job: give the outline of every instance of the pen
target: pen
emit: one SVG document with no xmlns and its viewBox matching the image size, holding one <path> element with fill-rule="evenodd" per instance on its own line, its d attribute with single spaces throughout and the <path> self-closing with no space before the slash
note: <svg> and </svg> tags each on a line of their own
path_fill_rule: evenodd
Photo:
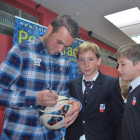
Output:
<svg viewBox="0 0 140 140">
<path fill-rule="evenodd" d="M 52 91 L 50 87 L 48 88 L 51 93 L 52 93 Z"/>
<path fill-rule="evenodd" d="M 47 85 L 47 90 L 48 88 L 51 93 L 52 93 L 52 91 L 48 83 Z"/>
</svg>

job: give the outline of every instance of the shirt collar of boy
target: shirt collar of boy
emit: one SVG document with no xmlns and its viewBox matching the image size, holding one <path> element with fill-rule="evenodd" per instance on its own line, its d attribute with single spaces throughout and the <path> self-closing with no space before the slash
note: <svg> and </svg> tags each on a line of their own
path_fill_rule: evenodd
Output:
<svg viewBox="0 0 140 140">
<path fill-rule="evenodd" d="M 99 74 L 99 70 L 96 75 L 93 77 L 91 81 L 96 81 L 97 78 Z M 84 80 L 87 81 L 84 76 L 84 74 L 82 80 L 83 82 Z"/>
<path fill-rule="evenodd" d="M 139 84 L 140 86 L 140 76 L 137 78 L 128 85 L 131 85 L 133 90 L 134 89 L 135 89 Z"/>
</svg>

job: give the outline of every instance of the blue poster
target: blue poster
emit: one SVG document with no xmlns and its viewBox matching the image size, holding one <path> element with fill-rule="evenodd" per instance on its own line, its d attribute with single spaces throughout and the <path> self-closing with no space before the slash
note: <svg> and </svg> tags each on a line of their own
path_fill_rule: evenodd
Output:
<svg viewBox="0 0 140 140">
<path fill-rule="evenodd" d="M 39 36 L 43 36 L 47 31 L 47 27 L 41 25 L 22 18 L 16 16 L 15 19 L 15 24 L 13 40 L 13 47 L 16 44 L 23 42 L 23 41 L 35 39 L 39 37 Z M 78 77 L 82 74 L 81 73 L 78 66 L 76 60 L 77 62 L 76 55 L 77 49 L 81 43 L 85 42 L 84 41 L 76 38 L 73 44 L 64 51 L 63 52 L 64 54 L 68 56 L 71 63 L 70 74 L 70 80 L 74 78 Z"/>
<path fill-rule="evenodd" d="M 14 29 L 13 42 L 13 47 L 16 44 L 20 43 L 24 41 L 35 39 L 39 37 L 39 36 L 43 36 L 46 32 L 47 31 L 47 27 L 43 26 L 25 19 L 15 16 L 15 25 Z"/>
<path fill-rule="evenodd" d="M 76 38 L 74 42 L 71 46 L 66 49 L 66 55 L 68 56 L 71 63 L 70 72 L 70 79 L 72 79 L 80 76 L 81 75 L 81 71 L 80 71 L 78 66 L 77 61 L 76 55 L 77 49 L 81 43 L 85 42 L 84 41 Z M 65 50 L 64 53 L 65 55 Z"/>
</svg>

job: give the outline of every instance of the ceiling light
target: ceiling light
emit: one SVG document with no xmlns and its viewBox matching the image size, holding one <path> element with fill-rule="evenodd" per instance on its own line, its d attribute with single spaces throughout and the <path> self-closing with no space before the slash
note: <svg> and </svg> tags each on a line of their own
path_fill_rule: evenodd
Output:
<svg viewBox="0 0 140 140">
<path fill-rule="evenodd" d="M 111 22 L 116 26 L 120 28 L 121 27 L 123 27 L 135 24 L 140 23 L 140 12 L 138 8 L 136 7 L 131 9 L 130 9 L 116 13 L 109 15 L 105 16 L 105 18 L 109 20 Z"/>
<path fill-rule="evenodd" d="M 134 31 L 132 27 L 133 25 L 133 27 L 136 26 L 138 27 L 140 23 L 140 10 L 137 7 L 133 8 L 119 12 L 109 15 L 108 15 L 104 17 L 112 23 L 127 35 L 136 42 L 138 42 L 139 38 L 138 40 L 138 37 L 134 37 L 136 36 L 136 34 L 133 34 L 133 37 L 132 35 L 130 36 L 131 35 L 127 34 L 128 33 L 133 33 Z M 127 32 L 127 33 L 125 31 L 125 28 L 127 28 Z M 138 34 L 137 35 L 139 34 L 140 34 L 140 33 L 136 33 Z"/>
<path fill-rule="evenodd" d="M 140 36 L 134 36 L 136 37 L 132 37 L 130 38 L 136 42 L 136 43 L 140 43 Z"/>
</svg>

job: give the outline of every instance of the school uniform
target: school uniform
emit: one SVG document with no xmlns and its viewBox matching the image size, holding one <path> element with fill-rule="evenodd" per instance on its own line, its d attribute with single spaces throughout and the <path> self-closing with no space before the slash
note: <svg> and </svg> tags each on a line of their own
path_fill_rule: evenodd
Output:
<svg viewBox="0 0 140 140">
<path fill-rule="evenodd" d="M 86 140 L 121 140 L 121 124 L 123 115 L 124 107 L 124 103 L 121 94 L 119 83 L 117 78 L 109 76 L 102 74 L 99 70 L 99 72 L 90 92 L 88 99 L 87 104 L 85 105 L 83 97 L 83 92 L 85 91 L 82 91 L 83 87 L 83 77 L 81 77 L 71 80 L 69 84 L 69 88 L 71 96 L 76 98 L 80 101 L 82 105 L 82 109 L 79 114 L 79 115 L 75 121 L 66 131 L 66 140 L 78 140 L 84 136 Z"/>
<path fill-rule="evenodd" d="M 140 77 L 138 77 L 138 78 L 131 82 L 130 84 L 132 87 L 132 89 L 128 95 L 127 102 L 126 102 L 124 114 L 122 124 L 122 140 L 140 140 Z"/>
</svg>

